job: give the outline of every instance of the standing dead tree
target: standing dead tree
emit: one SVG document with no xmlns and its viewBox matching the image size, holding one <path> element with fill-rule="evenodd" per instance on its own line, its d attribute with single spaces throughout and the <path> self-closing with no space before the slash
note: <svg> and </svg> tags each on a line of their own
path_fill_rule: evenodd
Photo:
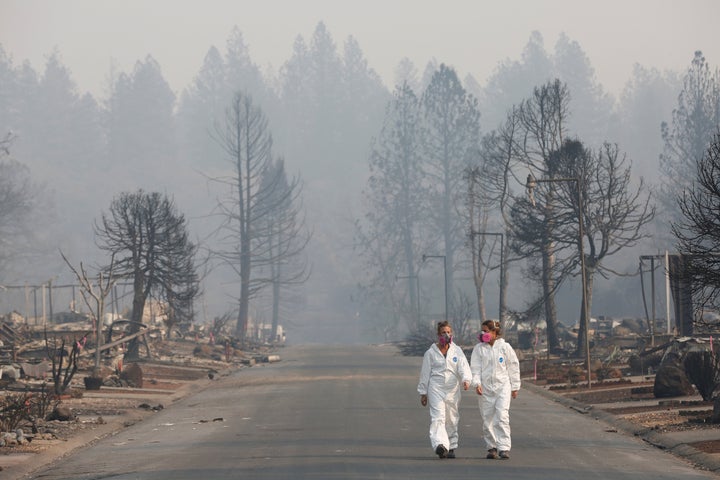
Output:
<svg viewBox="0 0 720 480">
<path fill-rule="evenodd" d="M 553 219 L 553 236 L 558 252 L 565 250 L 579 253 L 558 261 L 567 272 L 576 272 L 583 267 L 580 260 L 581 248 L 579 241 L 585 242 L 584 248 L 585 290 L 582 294 L 587 304 L 587 310 L 581 306 L 580 313 L 580 327 L 576 354 L 581 355 L 586 334 L 591 310 L 594 279 L 599 275 L 603 277 L 627 275 L 611 269 L 607 262 L 608 258 L 627 248 L 631 248 L 650 235 L 644 228 L 654 218 L 655 210 L 651 202 L 651 195 L 642 179 L 636 184 L 632 182 L 631 171 L 632 164 L 620 150 L 617 145 L 606 142 L 597 150 L 585 149 L 581 142 L 574 140 L 566 140 L 561 149 L 552 153 L 552 165 L 557 168 L 557 175 L 567 178 L 578 178 L 579 182 L 560 182 L 557 199 L 558 208 Z M 583 229 L 579 230 L 580 226 L 577 220 L 582 215 Z M 581 195 L 583 199 L 582 210 L 577 200 Z"/>
<path fill-rule="evenodd" d="M 236 93 L 227 110 L 224 124 L 217 126 L 215 138 L 225 151 L 228 161 L 232 168 L 227 174 L 211 179 L 221 187 L 216 214 L 222 221 L 216 232 L 219 243 L 212 251 L 213 256 L 233 270 L 239 282 L 237 323 L 235 329 L 236 335 L 244 341 L 248 331 L 251 301 L 269 286 L 273 287 L 273 301 L 280 299 L 279 287 L 303 283 L 308 276 L 302 256 L 309 238 L 303 222 L 299 204 L 301 185 L 298 179 L 287 179 L 282 160 L 272 156 L 272 137 L 267 118 L 260 107 L 254 104 L 251 97 L 243 93 Z"/>
<path fill-rule="evenodd" d="M 467 241 L 469 246 L 473 277 L 476 293 L 476 298 L 480 321 L 484 322 L 486 318 L 484 284 L 488 270 L 488 266 L 482 254 L 487 241 L 485 236 L 480 234 L 486 232 L 488 220 L 488 210 L 485 199 L 479 189 L 480 167 L 466 168 L 465 175 L 468 185 L 466 204 L 467 226 Z"/>
<path fill-rule="evenodd" d="M 480 146 L 479 165 L 482 175 L 475 179 L 479 181 L 478 188 L 482 191 L 487 203 L 493 206 L 492 211 L 499 216 L 495 219 L 501 223 L 492 227 L 497 234 L 491 235 L 496 238 L 500 235 L 500 294 L 499 319 L 507 331 L 508 324 L 504 322 L 511 320 L 507 305 L 508 289 L 511 263 L 518 260 L 511 255 L 512 227 L 511 212 L 514 196 L 512 184 L 518 180 L 517 176 L 521 170 L 518 166 L 522 159 L 525 140 L 524 136 L 517 133 L 522 129 L 521 117 L 517 113 L 517 107 L 513 107 L 504 123 L 484 137 Z"/>
<path fill-rule="evenodd" d="M 96 373 L 100 366 L 100 349 L 102 342 L 102 326 L 105 310 L 105 300 L 111 292 L 116 280 L 113 277 L 112 273 L 114 265 L 114 256 L 112 254 L 107 276 L 101 268 L 98 272 L 95 284 L 90 280 L 82 262 L 79 265 L 79 270 L 73 266 L 62 252 L 60 252 L 61 256 L 78 280 L 81 288 L 80 291 L 84 302 L 90 311 L 94 329 L 96 346 L 94 367 Z"/>
<path fill-rule="evenodd" d="M 128 336 L 135 334 L 141 331 L 146 302 L 152 298 L 165 298 L 168 302 L 168 307 L 189 318 L 193 313 L 193 300 L 199 292 L 199 279 L 196 271 L 195 258 L 198 246 L 190 241 L 188 225 L 184 215 L 178 211 L 173 201 L 164 193 L 139 191 L 122 193 L 111 202 L 109 214 L 103 213 L 100 221 L 95 224 L 98 247 L 114 255 L 114 276 L 121 278 L 131 278 L 133 283 L 133 304 Z M 136 360 L 139 354 L 139 341 L 135 335 L 129 342 L 125 360 Z"/>
<path fill-rule="evenodd" d="M 511 158 L 516 170 L 530 171 L 538 178 L 552 178 L 556 176 L 552 162 L 552 154 L 561 148 L 567 134 L 570 94 L 566 85 L 557 79 L 533 89 L 533 94 L 512 111 L 504 129 L 511 137 L 502 140 L 504 153 L 501 158 L 507 163 Z M 553 200 L 558 183 L 543 183 L 547 188 L 547 201 L 531 216 L 530 202 L 523 196 L 514 196 L 509 215 L 511 233 L 509 242 L 513 255 L 519 259 L 527 259 L 526 277 L 539 281 L 542 289 L 542 300 L 547 328 L 548 346 L 551 351 L 560 349 L 557 308 L 555 295 L 568 274 L 558 267 L 558 247 L 552 234 L 555 208 Z M 529 233 L 523 236 L 522 231 Z"/>
<path fill-rule="evenodd" d="M 682 214 L 682 218 L 672 224 L 672 231 L 678 242 L 678 251 L 682 254 L 687 265 L 683 274 L 677 274 L 678 278 L 688 283 L 692 291 L 693 306 L 696 311 L 718 309 L 720 305 L 720 257 L 718 253 L 720 246 L 720 220 L 717 213 L 720 208 L 720 128 L 701 159 L 696 166 L 696 176 L 691 186 L 678 194 L 677 203 Z M 717 322 L 710 317 L 704 318 L 700 315 L 696 315 L 695 324 L 700 330 L 711 331 L 717 328 Z"/>
</svg>

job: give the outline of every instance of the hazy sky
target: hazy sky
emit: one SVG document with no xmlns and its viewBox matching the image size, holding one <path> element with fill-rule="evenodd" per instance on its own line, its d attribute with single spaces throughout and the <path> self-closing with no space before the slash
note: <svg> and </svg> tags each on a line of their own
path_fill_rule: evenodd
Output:
<svg viewBox="0 0 720 480">
<path fill-rule="evenodd" d="M 620 91 L 636 62 L 651 68 L 686 70 L 696 49 L 701 49 L 712 67 L 720 65 L 720 34 L 716 28 L 720 13 L 720 0 L 608 0 L 591 2 L 583 0 L 447 0 L 443 1 L 409 0 L 45 0 L 0 0 L 0 43 L 17 64 L 28 59 L 36 70 L 43 71 L 45 57 L 57 47 L 81 90 L 101 95 L 112 61 L 120 71 L 130 72 L 135 62 L 150 54 L 158 61 L 172 89 L 179 93 L 195 76 L 210 45 L 215 45 L 222 50 L 234 24 L 241 29 L 253 60 L 263 68 L 270 66 L 277 71 L 291 54 L 294 39 L 298 34 L 309 40 L 318 21 L 323 21 L 339 47 L 350 34 L 357 39 L 371 66 L 391 85 L 395 66 L 404 57 L 410 58 L 421 71 L 431 58 L 455 67 L 461 76 L 471 72 L 482 85 L 501 59 L 518 59 L 533 30 L 538 30 L 544 36 L 546 49 L 551 52 L 560 32 L 579 42 L 593 64 L 599 81 L 613 94 Z"/>
</svg>

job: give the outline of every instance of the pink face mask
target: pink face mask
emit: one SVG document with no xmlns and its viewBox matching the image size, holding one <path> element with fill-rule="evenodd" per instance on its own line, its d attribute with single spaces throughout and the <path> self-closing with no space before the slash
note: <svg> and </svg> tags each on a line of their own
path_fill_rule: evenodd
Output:
<svg viewBox="0 0 720 480">
<path fill-rule="evenodd" d="M 483 343 L 488 343 L 492 340 L 492 336 L 490 332 L 482 332 L 482 333 L 478 335 L 478 340 Z"/>
<path fill-rule="evenodd" d="M 452 343 L 452 335 L 449 335 L 445 333 L 438 336 L 439 342 L 441 346 L 444 346 L 449 344 Z"/>
</svg>

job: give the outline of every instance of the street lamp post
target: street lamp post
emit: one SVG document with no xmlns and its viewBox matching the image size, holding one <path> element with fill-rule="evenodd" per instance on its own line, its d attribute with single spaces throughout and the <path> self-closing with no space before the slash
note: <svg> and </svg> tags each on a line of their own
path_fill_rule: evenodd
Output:
<svg viewBox="0 0 720 480">
<path fill-rule="evenodd" d="M 587 281 L 585 264 L 584 243 L 583 207 L 581 185 L 579 177 L 565 177 L 546 179 L 535 179 L 531 173 L 527 175 L 526 188 L 530 202 L 535 206 L 533 191 L 539 183 L 572 182 L 576 182 L 577 186 L 578 217 L 579 227 L 578 231 L 579 243 L 579 249 L 581 268 L 582 298 L 583 318 L 583 326 L 585 330 L 585 349 L 586 359 L 588 388 L 591 388 L 590 344 L 589 341 L 589 314 L 587 300 Z"/>
<path fill-rule="evenodd" d="M 498 318 L 502 325 L 505 310 L 503 302 L 503 290 L 505 270 L 504 265 L 504 233 L 479 232 L 473 232 L 473 235 L 488 236 L 500 236 L 500 278 L 499 309 L 499 316 Z"/>
<path fill-rule="evenodd" d="M 447 264 L 446 255 L 423 255 L 422 260 L 423 258 L 423 263 L 429 258 L 443 258 L 444 282 L 445 306 L 445 320 L 448 320 L 448 287 Z"/>
</svg>

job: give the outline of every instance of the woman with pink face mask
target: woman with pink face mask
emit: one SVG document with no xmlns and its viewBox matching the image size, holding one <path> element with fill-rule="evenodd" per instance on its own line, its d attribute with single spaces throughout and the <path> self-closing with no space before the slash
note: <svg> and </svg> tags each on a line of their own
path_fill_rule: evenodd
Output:
<svg viewBox="0 0 720 480">
<path fill-rule="evenodd" d="M 480 342 L 473 349 L 470 363 L 473 377 L 472 382 L 479 397 L 479 407 L 483 421 L 483 436 L 488 450 L 487 459 L 510 459 L 511 433 L 509 418 L 509 411 L 511 400 L 516 398 L 521 384 L 518 358 L 513 348 L 501 336 L 500 322 L 488 320 L 482 323 L 482 331 L 479 336 Z"/>
<path fill-rule="evenodd" d="M 432 448 L 439 458 L 455 458 L 455 450 L 458 445 L 458 430 L 459 414 L 458 407 L 461 396 L 460 383 L 464 390 L 468 390 L 472 377 L 471 370 L 463 350 L 452 341 L 452 329 L 448 321 L 439 322 L 437 329 L 438 341 L 430 346 L 424 355 L 417 391 L 420 395 L 421 405 L 429 407 L 431 420 L 429 434 Z"/>
</svg>

